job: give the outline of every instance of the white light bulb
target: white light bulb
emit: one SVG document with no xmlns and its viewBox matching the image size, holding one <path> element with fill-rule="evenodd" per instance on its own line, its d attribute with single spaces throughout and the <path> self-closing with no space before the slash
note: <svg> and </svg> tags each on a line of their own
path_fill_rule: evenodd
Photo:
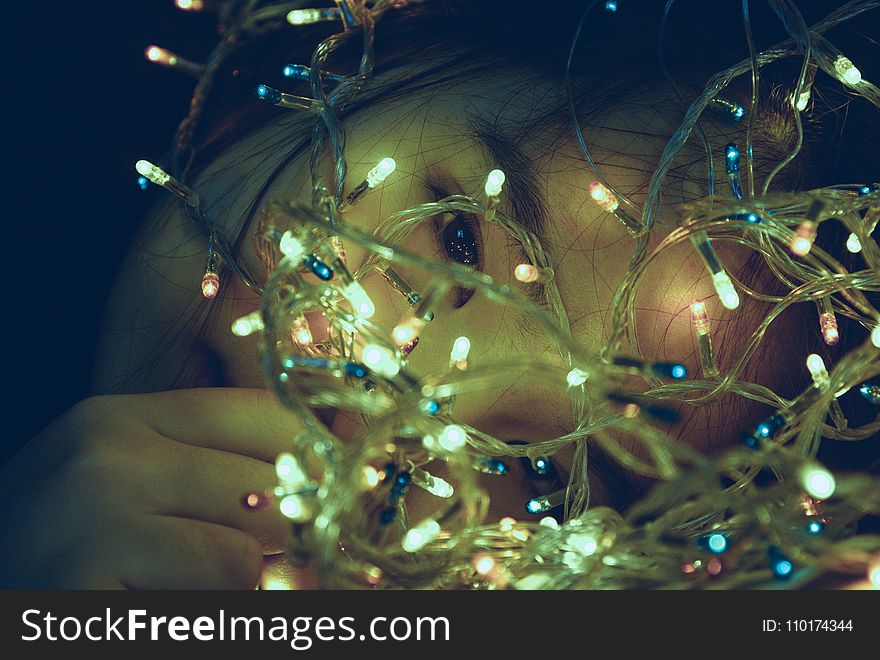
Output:
<svg viewBox="0 0 880 660">
<path fill-rule="evenodd" d="M 394 159 L 389 157 L 385 157 L 375 167 L 371 169 L 367 175 L 366 180 L 369 188 L 373 188 L 381 184 L 389 175 L 395 171 L 396 167 L 396 163 Z"/>
<path fill-rule="evenodd" d="M 485 194 L 489 197 L 498 197 L 502 190 L 506 177 L 503 171 L 499 169 L 494 169 L 488 175 L 484 187 Z"/>
<path fill-rule="evenodd" d="M 836 487 L 836 482 L 834 477 L 829 471 L 822 467 L 817 465 L 806 466 L 802 471 L 801 476 L 802 484 L 807 493 L 811 496 L 820 500 L 824 500 L 832 496 Z"/>
<path fill-rule="evenodd" d="M 420 522 L 419 524 L 407 531 L 401 543 L 403 549 L 407 552 L 416 552 L 421 549 L 437 537 L 441 529 L 439 523 L 435 520 L 430 518 Z"/>
<path fill-rule="evenodd" d="M 392 378 L 398 374 L 400 370 L 400 364 L 392 353 L 388 350 L 382 347 L 372 344 L 364 345 L 363 354 L 363 361 L 366 366 L 379 375 L 387 378 Z"/>
<path fill-rule="evenodd" d="M 588 379 L 588 374 L 584 371 L 578 368 L 575 368 L 568 372 L 566 379 L 569 386 L 573 387 L 581 385 Z"/>
<path fill-rule="evenodd" d="M 872 344 L 876 347 L 880 348 L 880 323 L 871 331 L 871 338 Z"/>
<path fill-rule="evenodd" d="M 289 230 L 284 232 L 280 240 L 279 247 L 283 254 L 293 260 L 300 260 L 305 253 L 305 248 L 299 240 Z"/>
<path fill-rule="evenodd" d="M 724 271 L 719 271 L 712 276 L 714 286 L 723 306 L 728 309 L 732 310 L 737 308 L 741 302 L 728 274 Z"/>
<path fill-rule="evenodd" d="M 465 336 L 461 336 L 454 341 L 452 350 L 450 354 L 450 362 L 457 362 L 467 360 L 471 345 L 469 338 Z"/>
<path fill-rule="evenodd" d="M 353 281 L 345 287 L 342 291 L 343 296 L 347 299 L 352 306 L 355 312 L 363 319 L 370 319 L 375 313 L 376 309 L 374 304 L 364 288 L 358 281 Z"/>
<path fill-rule="evenodd" d="M 443 449 L 449 452 L 454 452 L 464 447 L 467 440 L 467 436 L 463 428 L 457 425 L 449 425 L 444 428 L 439 437 L 438 442 Z"/>
</svg>

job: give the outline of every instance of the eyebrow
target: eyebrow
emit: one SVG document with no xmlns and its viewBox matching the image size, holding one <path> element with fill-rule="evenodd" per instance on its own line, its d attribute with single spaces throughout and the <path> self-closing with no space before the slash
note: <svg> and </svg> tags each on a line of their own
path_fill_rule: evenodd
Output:
<svg viewBox="0 0 880 660">
<path fill-rule="evenodd" d="M 542 190 L 538 182 L 538 172 L 534 162 L 516 143 L 496 126 L 490 124 L 481 118 L 472 116 L 467 121 L 468 135 L 485 153 L 488 160 L 505 173 L 506 181 L 504 193 L 510 204 L 512 218 L 524 229 L 535 235 L 539 240 L 543 240 L 548 223 L 547 204 Z"/>
</svg>

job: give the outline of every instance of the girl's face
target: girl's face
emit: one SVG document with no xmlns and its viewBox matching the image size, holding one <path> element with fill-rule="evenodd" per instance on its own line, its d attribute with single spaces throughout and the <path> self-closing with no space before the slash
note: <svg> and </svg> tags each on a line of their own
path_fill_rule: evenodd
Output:
<svg viewBox="0 0 880 660">
<path fill-rule="evenodd" d="M 562 140 L 551 141 L 546 130 L 515 135 L 515 122 L 564 102 L 557 89 L 535 85 L 530 94 L 514 93 L 503 82 L 469 82 L 441 92 L 423 93 L 361 112 L 346 122 L 347 195 L 384 156 L 394 157 L 398 167 L 381 187 L 370 192 L 343 214 L 347 221 L 371 232 L 390 214 L 455 193 L 480 197 L 487 172 L 498 167 L 508 174 L 498 211 L 537 234 L 554 267 L 558 288 L 575 339 L 597 354 L 609 340 L 611 299 L 625 274 L 634 243 L 622 224 L 590 201 L 588 185 L 597 178 L 582 157 L 569 129 Z M 699 357 L 690 326 L 689 304 L 696 298 L 706 299 L 716 341 L 723 339 L 729 314 L 720 307 L 702 263 L 688 244 L 666 250 L 653 264 L 637 299 L 637 341 L 645 358 L 684 362 L 692 377 L 700 378 Z M 485 364 L 524 354 L 560 360 L 557 348 L 531 319 L 463 289 L 454 289 L 434 308 L 435 319 L 427 325 L 410 359 L 412 373 L 425 374 L 446 369 L 453 340 L 464 334 L 471 340 L 470 363 Z M 457 398 L 453 417 L 508 442 L 550 440 L 575 428 L 571 404 L 561 388 L 541 387 L 529 373 L 510 371 L 505 386 Z M 592 155 L 609 182 L 639 203 L 669 133 L 676 127 L 642 106 L 618 109 L 593 121 L 588 136 Z M 528 261 L 520 245 L 502 228 L 481 218 L 448 214 L 417 226 L 402 245 L 430 259 L 465 262 L 509 286 L 526 287 L 513 277 L 515 266 Z M 666 430 L 701 450 L 720 444 L 746 423 L 741 410 L 736 428 L 725 428 L 729 421 L 710 406 L 698 410 L 681 409 L 681 421 Z M 225 360 L 232 385 L 253 386 L 263 381 L 247 341 L 229 336 L 228 323 L 221 322 L 212 341 Z M 535 494 L 524 487 L 525 471 L 513 463 L 513 476 L 485 478 L 493 503 L 490 515 L 524 515 L 523 503 Z M 674 169 L 651 245 L 656 245 L 675 223 L 670 221 L 675 204 L 702 195 L 701 187 L 683 182 L 701 176 L 703 163 Z M 593 504 L 612 504 L 637 485 L 632 476 L 614 469 L 614 461 L 590 461 Z M 374 320 L 390 331 L 405 315 L 409 305 L 379 274 L 373 271 L 362 282 L 378 308 Z M 221 195 L 242 168 L 227 166 L 248 149 L 263 149 L 280 130 L 275 125 L 250 138 L 215 166 L 217 174 L 207 177 L 207 199 L 212 185 Z M 311 186 L 306 154 L 278 178 L 265 198 L 310 200 Z M 224 322 L 254 310 L 259 300 L 244 287 L 236 284 Z M 332 421 L 332 430 L 342 437 L 352 437 L 361 426 L 356 416 L 339 412 Z M 416 269 L 399 268 L 399 272 L 416 291 L 423 291 L 429 279 Z M 357 245 L 345 245 L 352 270 L 366 256 Z M 560 473 L 567 474 L 572 452 L 566 451 L 553 458 Z M 262 270 L 248 240 L 244 257 L 254 273 Z M 639 457 L 643 451 L 629 438 L 619 439 Z M 527 290 L 541 306 L 544 292 L 534 286 Z M 332 182 L 332 157 L 325 160 L 325 181 Z M 721 249 L 731 268 L 739 256 Z M 242 217 L 234 209 L 226 217 Z"/>
</svg>

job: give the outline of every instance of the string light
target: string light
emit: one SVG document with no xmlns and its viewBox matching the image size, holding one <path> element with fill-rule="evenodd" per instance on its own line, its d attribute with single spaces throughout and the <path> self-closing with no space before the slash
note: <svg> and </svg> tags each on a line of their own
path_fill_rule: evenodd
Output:
<svg viewBox="0 0 880 660">
<path fill-rule="evenodd" d="M 346 177 L 327 182 L 321 167 L 312 173 L 312 206 L 284 200 L 257 234 L 258 252 L 270 273 L 255 289 L 263 295 L 261 309 L 232 322 L 232 333 L 243 336 L 258 332 L 269 384 L 298 412 L 306 431 L 293 441 L 319 477 L 312 481 L 293 454 L 279 456 L 277 490 L 248 494 L 243 503 L 250 511 L 276 507 L 297 526 L 298 542 L 315 558 L 330 586 L 460 586 L 533 588 L 664 587 L 712 582 L 712 586 L 754 585 L 766 578 L 762 551 L 775 578 L 787 579 L 795 566 L 781 548 L 803 566 L 823 566 L 825 547 L 834 552 L 837 534 L 815 541 L 828 523 L 813 505 L 809 519 L 768 531 L 765 520 L 787 520 L 789 508 L 803 497 L 835 497 L 834 508 L 853 506 L 858 515 L 880 509 L 875 481 L 835 477 L 810 458 L 818 443 L 802 421 L 830 416 L 852 441 L 868 437 L 865 428 L 850 428 L 831 393 L 829 372 L 818 354 L 807 359 L 815 385 L 788 399 L 744 381 L 742 370 L 716 383 L 688 379 L 684 364 L 642 359 L 633 323 L 639 283 L 665 286 L 643 270 L 655 253 L 639 245 L 615 295 L 608 346 L 594 356 L 566 332 L 566 313 L 538 238 L 520 234 L 502 217 L 497 225 L 521 241 L 528 257 L 513 272 L 519 282 L 542 282 L 548 310 L 523 308 L 522 290 L 406 250 L 401 238 L 439 212 L 468 213 L 494 220 L 506 177 L 499 169 L 489 173 L 480 198 L 462 195 L 393 213 L 369 236 L 352 227 L 344 211 L 393 172 L 386 159 L 373 168 L 348 197 L 341 196 Z M 839 311 L 870 329 L 873 346 L 880 347 L 880 316 L 862 294 L 870 278 L 829 268 L 823 253 L 802 262 L 788 256 L 810 253 L 822 215 L 850 220 L 866 206 L 854 206 L 851 187 L 753 198 L 748 208 L 716 198 L 688 203 L 688 218 L 669 237 L 691 240 L 706 265 L 723 308 L 736 310 L 741 300 L 711 241 L 733 238 L 744 247 L 759 251 L 791 293 L 778 299 L 777 308 L 816 301 L 823 339 L 829 346 L 840 339 L 829 287 Z M 648 449 L 639 470 L 668 482 L 634 504 L 655 527 L 646 545 L 644 525 L 590 502 L 589 480 L 575 469 L 564 486 L 526 501 L 524 520 L 484 521 L 486 495 L 474 482 L 476 470 L 492 482 L 510 472 L 505 460 L 517 459 L 549 485 L 554 474 L 553 455 L 588 442 L 607 443 L 609 427 L 632 436 Z M 546 331 L 558 355 L 506 355 L 497 364 L 490 353 L 473 368 L 466 368 L 470 352 L 453 343 L 448 369 L 416 376 L 406 358 L 451 286 L 475 290 L 505 310 L 516 310 Z M 455 419 L 454 402 L 475 388 L 508 387 L 513 370 L 543 376 L 576 410 L 575 431 L 520 448 Z M 709 457 L 695 466 L 675 451 L 677 439 L 653 424 L 674 422 L 676 403 L 716 400 L 723 394 L 777 402 L 778 409 L 746 436 L 750 464 L 737 487 L 750 493 L 733 508 L 724 492 L 733 454 Z M 260 100 L 316 114 L 312 148 L 346 143 L 338 110 L 349 103 L 373 65 L 373 21 L 361 21 L 348 2 L 340 0 L 335 8 L 279 10 L 273 15 L 296 25 L 339 19 L 344 30 L 362 25 L 365 47 L 361 68 L 351 76 L 329 73 L 322 67 L 339 44 L 331 37 L 311 60 L 324 82 L 336 85 L 326 102 L 291 95 L 263 84 L 256 91 Z M 808 106 L 817 65 L 835 73 L 859 95 L 870 99 L 870 90 L 814 29 L 817 44 L 794 107 L 801 112 Z M 619 220 L 632 236 L 642 236 L 655 218 L 598 181 L 590 184 L 589 198 Z M 179 181 L 145 160 L 143 177 L 167 188 L 191 207 L 189 213 L 208 234 L 217 230 L 217 255 L 224 247 L 219 226 L 202 212 L 184 166 Z M 374 318 L 376 309 L 360 280 L 375 270 L 412 307 L 393 328 Z M 880 397 L 867 344 L 835 358 L 834 373 L 860 384 L 859 394 L 874 405 Z M 313 406 L 356 411 L 366 422 L 354 441 L 343 444 L 308 412 Z M 693 301 L 690 310 L 705 379 L 718 377 L 705 301 Z M 441 511 L 410 527 L 408 490 L 412 484 L 437 498 Z M 713 90 L 706 91 L 692 108 L 711 107 L 736 123 L 746 112 Z M 276 7 L 260 3 L 227 20 L 227 35 L 239 34 L 230 24 L 267 18 Z M 742 198 L 739 148 L 724 154 L 734 200 Z M 751 488 L 751 473 L 798 474 L 772 489 Z M 671 161 L 700 116 L 690 112 L 660 166 Z M 363 266 L 349 273 L 342 241 L 365 256 Z M 311 80 L 311 68 L 291 63 L 281 73 L 295 81 Z M 430 272 L 428 288 L 419 293 L 400 274 Z M 308 320 L 319 313 L 329 327 L 316 345 Z M 224 250 L 223 268 L 244 279 L 243 267 Z M 763 340 L 763 326 L 745 343 L 748 360 Z M 682 535 L 696 554 L 701 547 L 709 557 L 682 558 Z M 426 472 L 427 461 L 443 461 L 445 480 Z M 356 8 L 378 20 L 382 12 L 376 3 Z M 869 235 L 872 211 L 855 236 Z M 651 188 L 647 196 L 656 211 L 659 189 Z M 871 245 L 864 260 L 872 274 L 874 253 Z M 632 380 L 648 387 L 621 391 Z M 169 162 L 179 163 L 185 140 Z M 860 186 L 859 195 L 874 194 L 870 186 Z M 338 149 L 335 173 L 344 171 Z M 557 509 L 559 521 L 541 514 Z M 720 523 L 707 533 L 705 520 Z"/>
<path fill-rule="evenodd" d="M 282 69 L 282 75 L 288 78 L 303 81 L 309 81 L 311 77 L 311 70 L 308 66 L 299 64 L 287 64 Z M 340 83 L 344 78 L 343 76 L 325 71 L 321 71 L 321 77 L 323 81 L 331 83 Z"/>
<path fill-rule="evenodd" d="M 388 350 L 380 346 L 372 344 L 364 345 L 362 361 L 372 371 L 377 374 L 386 378 L 392 378 L 398 374 L 400 370 L 400 364 L 393 354 Z"/>
<path fill-rule="evenodd" d="M 200 288 L 204 298 L 209 300 L 215 298 L 220 290 L 220 278 L 218 270 L 219 264 L 219 256 L 213 249 L 209 249 L 205 272 L 203 276 Z"/>
<path fill-rule="evenodd" d="M 828 298 L 822 298 L 819 303 L 820 309 L 819 321 L 820 329 L 824 343 L 830 346 L 837 344 L 840 338 L 838 324 L 830 302 Z"/>
<path fill-rule="evenodd" d="M 531 264 L 519 264 L 514 270 L 514 275 L 517 280 L 524 283 L 546 282 L 553 279 L 554 275 L 552 269 L 546 268 L 540 269 Z"/>
<path fill-rule="evenodd" d="M 803 257 L 809 253 L 816 238 L 817 232 L 817 219 L 824 206 L 820 200 L 814 200 L 808 210 L 806 215 L 806 219 L 797 227 L 795 234 L 790 245 L 790 249 L 795 255 Z"/>
<path fill-rule="evenodd" d="M 396 162 L 393 158 L 385 157 L 374 167 L 369 171 L 365 179 L 353 189 L 346 199 L 347 205 L 353 205 L 368 191 L 381 185 L 396 169 Z"/>
<path fill-rule="evenodd" d="M 439 523 L 431 517 L 422 521 L 417 525 L 407 531 L 401 543 L 402 547 L 406 552 L 413 553 L 418 551 L 437 537 L 441 530 Z"/>
<path fill-rule="evenodd" d="M 717 97 L 712 100 L 712 107 L 733 122 L 736 123 L 740 122 L 745 115 L 745 109 L 739 104 L 733 101 L 721 97 Z"/>
<path fill-rule="evenodd" d="M 198 194 L 171 176 L 161 168 L 146 160 L 138 160 L 135 167 L 138 173 L 146 178 L 151 182 L 164 188 L 181 199 L 189 206 L 194 207 L 198 207 L 200 203 Z"/>
<path fill-rule="evenodd" d="M 146 59 L 157 64 L 180 71 L 195 78 L 199 78 L 205 73 L 205 66 L 188 60 L 158 46 L 152 45 L 145 48 L 145 55 Z"/>
<path fill-rule="evenodd" d="M 547 512 L 564 504 L 566 495 L 564 489 L 552 493 L 536 497 L 531 499 L 526 502 L 525 508 L 528 513 L 534 514 Z"/>
<path fill-rule="evenodd" d="M 833 475 L 826 469 L 818 465 L 808 465 L 801 469 L 801 481 L 806 492 L 813 497 L 820 500 L 825 500 L 829 498 L 834 494 L 836 487 L 836 481 Z"/>
<path fill-rule="evenodd" d="M 493 169 L 487 176 L 484 186 L 484 191 L 486 198 L 484 216 L 485 221 L 491 221 L 494 219 L 498 204 L 500 203 L 500 196 L 506 177 L 503 171 L 499 169 Z"/>
<path fill-rule="evenodd" d="M 725 153 L 725 158 L 726 170 L 730 184 L 733 196 L 738 199 L 743 199 L 742 185 L 740 173 L 740 152 L 738 148 L 735 144 L 731 143 L 726 146 Z"/>
<path fill-rule="evenodd" d="M 721 302 L 724 307 L 731 310 L 736 309 L 740 303 L 739 297 L 728 274 L 724 269 L 712 245 L 708 236 L 704 231 L 692 235 L 691 239 L 711 275 L 713 284 Z"/>
<path fill-rule="evenodd" d="M 289 12 L 286 17 L 287 22 L 295 26 L 306 25 L 324 21 L 340 20 L 341 16 L 341 12 L 339 8 L 316 9 L 308 8 L 306 9 L 296 9 Z"/>
<path fill-rule="evenodd" d="M 632 236 L 637 237 L 643 233 L 645 228 L 641 221 L 634 217 L 621 207 L 618 199 L 605 185 L 598 181 L 590 182 L 588 187 L 590 198 L 602 209 L 616 217 Z"/>
<path fill-rule="evenodd" d="M 693 328 L 696 336 L 700 354 L 702 370 L 704 377 L 710 378 L 717 377 L 719 373 L 715 360 L 711 336 L 711 328 L 705 302 L 701 300 L 695 300 L 690 307 Z"/>
<path fill-rule="evenodd" d="M 255 89 L 255 93 L 258 99 L 268 102 L 279 107 L 305 111 L 315 114 L 321 114 L 324 108 L 323 103 L 317 100 L 285 93 L 278 90 L 265 84 L 259 84 Z"/>
<path fill-rule="evenodd" d="M 470 351 L 471 345 L 469 338 L 465 336 L 461 336 L 454 341 L 450 354 L 450 367 L 454 367 L 459 369 L 463 369 L 467 367 L 467 362 Z"/>
<path fill-rule="evenodd" d="M 839 77 L 843 82 L 851 86 L 858 85 L 862 79 L 861 72 L 853 64 L 849 59 L 841 55 L 835 61 L 833 66 Z"/>
</svg>

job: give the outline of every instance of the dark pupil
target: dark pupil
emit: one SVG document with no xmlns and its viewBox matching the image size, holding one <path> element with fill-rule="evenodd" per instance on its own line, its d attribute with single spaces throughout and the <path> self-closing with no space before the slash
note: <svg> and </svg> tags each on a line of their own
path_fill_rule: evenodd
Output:
<svg viewBox="0 0 880 660">
<path fill-rule="evenodd" d="M 450 258 L 460 264 L 475 266 L 479 263 L 479 251 L 475 235 L 466 220 L 460 217 L 456 217 L 444 228 L 443 237 L 444 246 Z"/>
</svg>

